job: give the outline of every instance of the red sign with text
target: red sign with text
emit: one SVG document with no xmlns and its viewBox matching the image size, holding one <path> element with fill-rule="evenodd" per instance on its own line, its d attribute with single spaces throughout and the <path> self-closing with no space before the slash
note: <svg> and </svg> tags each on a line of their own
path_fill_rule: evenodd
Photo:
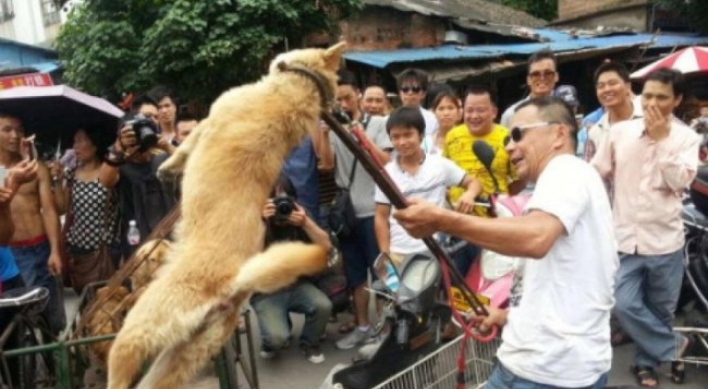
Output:
<svg viewBox="0 0 708 389">
<path fill-rule="evenodd" d="M 29 74 L 25 74 L 13 76 L 0 77 L 0 90 L 2 90 L 20 86 L 52 86 L 53 82 L 50 75 L 46 73 L 31 73 Z"/>
</svg>

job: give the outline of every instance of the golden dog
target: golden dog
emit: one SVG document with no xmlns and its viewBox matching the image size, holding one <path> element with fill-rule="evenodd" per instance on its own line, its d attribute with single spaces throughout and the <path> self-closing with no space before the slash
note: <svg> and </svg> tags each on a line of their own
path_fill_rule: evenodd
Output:
<svg viewBox="0 0 708 389">
<path fill-rule="evenodd" d="M 177 238 L 163 273 L 150 284 L 126 318 L 110 352 L 108 389 L 127 389 L 139 373 L 145 361 L 154 358 L 149 370 L 139 383 L 138 388 L 176 389 L 197 372 L 234 332 L 239 314 L 238 308 L 253 292 L 270 293 L 293 283 L 299 276 L 318 273 L 326 266 L 326 254 L 322 247 L 300 243 L 275 244 L 261 254 L 265 228 L 261 215 L 262 208 L 281 169 L 285 157 L 317 124 L 321 111 L 319 90 L 314 80 L 299 73 L 278 70 L 281 61 L 306 67 L 322 75 L 331 93 L 336 89 L 336 74 L 345 45 L 341 43 L 326 50 L 314 49 L 297 50 L 277 56 L 268 73 L 259 82 L 228 90 L 213 103 L 209 114 L 159 170 L 161 178 L 183 173 L 182 217 L 176 229 Z"/>
</svg>

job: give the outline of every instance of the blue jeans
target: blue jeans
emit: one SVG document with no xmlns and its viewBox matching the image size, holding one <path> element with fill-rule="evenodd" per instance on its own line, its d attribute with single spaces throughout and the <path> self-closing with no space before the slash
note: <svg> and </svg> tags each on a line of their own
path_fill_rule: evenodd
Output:
<svg viewBox="0 0 708 389">
<path fill-rule="evenodd" d="M 684 338 L 674 332 L 671 325 L 681 289 L 684 271 L 682 263 L 683 249 L 670 254 L 654 256 L 647 256 L 631 254 L 620 254 L 620 266 L 617 277 L 615 313 L 624 331 L 635 341 L 636 347 L 633 363 L 638 366 L 656 367 L 662 362 L 668 362 L 675 358 L 677 346 L 682 344 Z"/>
<path fill-rule="evenodd" d="M 12 247 L 12 252 L 21 275 L 27 286 L 41 286 L 47 288 L 49 292 L 49 299 L 46 307 L 42 313 L 42 316 L 48 324 L 50 332 L 54 335 L 58 335 L 63 330 L 66 325 L 66 316 L 63 303 L 60 298 L 59 291 L 60 286 L 57 281 L 49 272 L 48 261 L 51 249 L 49 242 L 45 241 L 33 246 L 23 247 Z"/>
<path fill-rule="evenodd" d="M 301 281 L 293 286 L 269 295 L 258 294 L 252 297 L 250 302 L 256 314 L 261 335 L 262 349 L 273 351 L 283 348 L 290 336 L 291 332 L 289 313 L 292 312 L 304 314 L 306 319 L 301 334 L 299 342 L 301 346 L 318 346 L 332 311 L 332 304 L 328 297 L 308 281 Z"/>
<path fill-rule="evenodd" d="M 555 386 L 537 383 L 520 377 L 511 372 L 498 362 L 489 378 L 487 383 L 484 387 L 484 389 L 570 389 Z M 604 389 L 608 380 L 608 374 L 604 373 L 595 383 L 589 386 L 573 389 Z"/>
<path fill-rule="evenodd" d="M 343 262 L 345 275 L 347 279 L 348 286 L 351 290 L 367 282 L 367 272 L 372 273 L 372 279 L 376 279 L 375 272 L 373 272 L 373 264 L 380 252 L 377 243 L 374 230 L 374 217 L 358 218 L 350 236 L 340 238 L 340 249 L 343 256 Z"/>
</svg>

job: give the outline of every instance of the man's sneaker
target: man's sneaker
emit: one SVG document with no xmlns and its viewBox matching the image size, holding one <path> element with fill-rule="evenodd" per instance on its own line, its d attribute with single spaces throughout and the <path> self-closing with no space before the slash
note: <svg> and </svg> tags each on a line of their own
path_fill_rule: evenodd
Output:
<svg viewBox="0 0 708 389">
<path fill-rule="evenodd" d="M 303 345 L 299 347 L 301 351 L 305 356 L 307 360 L 314 364 L 319 364 L 325 361 L 325 358 L 319 347 L 320 346 L 309 346 Z"/>
<path fill-rule="evenodd" d="M 358 327 L 356 329 L 338 341 L 335 344 L 338 349 L 345 350 L 351 349 L 359 345 L 367 343 L 373 340 L 372 333 L 371 329 L 365 331 L 361 331 Z"/>
<path fill-rule="evenodd" d="M 262 350 L 261 348 L 260 354 L 261 358 L 265 360 L 269 360 L 273 359 L 277 356 L 277 352 L 276 351 L 272 351 L 264 348 Z"/>
</svg>

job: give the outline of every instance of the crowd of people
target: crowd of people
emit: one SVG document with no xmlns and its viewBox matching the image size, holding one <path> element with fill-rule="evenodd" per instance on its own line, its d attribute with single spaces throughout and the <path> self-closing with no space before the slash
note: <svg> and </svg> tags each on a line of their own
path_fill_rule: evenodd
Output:
<svg viewBox="0 0 708 389">
<path fill-rule="evenodd" d="M 640 95 L 634 96 L 625 66 L 609 60 L 598 67 L 593 78 L 601 111 L 581 122 L 577 114 L 578 96 L 572 85 L 557 86 L 559 75 L 554 53 L 544 50 L 531 55 L 527 68 L 528 96 L 508 107 L 498 107 L 494 91 L 485 85 L 469 85 L 462 94 L 446 84 L 429 85 L 428 75 L 420 69 L 407 69 L 396 78 L 400 107 L 393 107 L 382 85 L 358 86 L 356 75 L 341 69 L 335 98 L 340 108 L 363 128 L 365 143 L 410 202 L 408 209 L 396 211 L 355 157 L 324 123 L 312 128 L 306 140 L 291 153 L 262 213 L 267 230 L 264 246 L 282 240 L 301 240 L 340 250 L 354 318 L 340 325 L 336 348 L 347 349 L 377 341 L 369 311 L 369 282 L 374 279 L 373 264 L 379 253 L 387 253 L 399 267 L 408 255 L 427 250 L 420 238 L 432 235 L 447 243 L 465 240 L 470 244 L 454 256 L 454 266 L 466 275 L 482 249 L 524 259 L 514 278 L 508 305 L 490 309 L 490 316 L 478 319 L 483 330 L 493 325 L 503 326 L 503 343 L 488 388 L 521 388 L 534 383 L 537 387 L 604 388 L 611 365 L 611 340 L 616 333 L 634 340 L 637 349 L 632 369 L 640 386 L 658 386 L 657 367 L 662 363 L 672 363 L 672 380 L 683 382 L 683 365 L 675 362 L 691 343 L 670 329 L 681 285 L 683 234 L 680 197 L 697 172 L 700 137 L 672 114 L 685 96 L 682 75 L 663 68 L 647 76 Z M 44 313 L 53 333 L 63 330 L 66 320 L 54 275 L 68 272 L 71 286 L 79 291 L 89 283 L 108 278 L 136 247 L 126 236 L 133 225 L 144 240 L 175 205 L 179 191 L 157 180 L 157 169 L 199 122 L 194 117 L 178 115 L 179 100 L 165 88 L 156 88 L 135 101 L 131 115 L 115 136 L 100 128 L 81 128 L 74 134 L 73 157 L 47 163 L 26 161 L 23 120 L 8 113 L 0 113 L 0 164 L 10 171 L 0 190 L 0 271 L 5 291 L 25 284 L 45 286 L 52 296 Z M 315 279 L 303 279 L 285 290 L 250 298 L 261 333 L 261 357 L 271 360 L 292 341 L 290 312 L 306 315 L 298 346 L 311 363 L 325 361 L 319 346 L 333 311 L 332 301 Z M 475 206 L 476 199 L 498 194 L 516 195 L 524 191 L 534 191 L 522 217 L 493 219 L 487 208 Z M 331 230 L 329 208 L 333 190 L 348 190 L 355 217 L 345 235 Z M 481 139 L 495 152 L 489 171 L 471 149 Z M 139 124 L 156 129 L 154 142 L 148 145 Z M 283 216 L 277 206 L 284 197 L 292 200 L 292 209 Z M 611 311 L 619 324 L 611 331 Z"/>
</svg>

